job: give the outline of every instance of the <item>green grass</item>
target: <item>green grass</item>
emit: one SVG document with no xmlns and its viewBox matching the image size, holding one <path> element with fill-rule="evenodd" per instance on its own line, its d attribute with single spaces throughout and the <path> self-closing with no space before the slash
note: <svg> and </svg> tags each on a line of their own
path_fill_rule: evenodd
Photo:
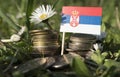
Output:
<svg viewBox="0 0 120 77">
<path fill-rule="evenodd" d="M 30 41 L 29 32 L 32 28 L 33 25 L 31 24 L 29 20 L 29 16 L 30 16 L 34 9 L 43 4 L 52 4 L 57 12 L 57 14 L 50 18 L 49 21 L 49 22 L 53 29 L 59 32 L 60 25 L 61 19 L 61 11 L 63 6 L 100 6 L 103 8 L 102 23 L 102 31 L 105 31 L 107 34 L 106 38 L 102 41 L 104 47 L 103 52 L 108 52 L 108 56 L 104 58 L 106 59 L 101 59 L 103 63 L 104 64 L 100 63 L 101 65 L 97 62 L 99 67 L 96 70 L 94 76 L 107 77 L 111 77 L 116 76 L 116 75 L 119 70 L 115 68 L 119 66 L 118 65 L 120 61 L 120 38 L 119 34 L 120 32 L 118 26 L 116 22 L 117 19 L 116 18 L 115 7 L 119 7 L 117 8 L 120 9 L 120 5 L 116 3 L 120 3 L 120 0 L 77 0 L 34 0 L 0 0 L 0 39 L 6 38 L 10 38 L 11 35 L 16 33 L 20 30 L 20 26 L 26 26 L 27 28 L 26 32 L 22 35 L 22 37 L 21 41 L 17 42 L 9 43 L 5 43 L 4 45 L 0 44 L 0 76 L 3 77 L 8 74 L 14 74 L 14 76 L 15 77 L 23 77 L 23 75 L 18 73 L 18 75 L 15 75 L 16 74 L 12 71 L 9 71 L 14 68 L 11 66 L 18 65 L 24 63 L 32 58 L 30 54 L 30 53 L 32 50 L 31 46 L 32 46 L 31 42 Z M 79 76 L 80 75 L 82 75 L 87 77 L 90 75 L 90 71 L 89 70 L 86 66 L 83 61 L 82 62 L 79 58 L 75 58 L 73 62 L 73 66 L 72 66 Z M 33 74 L 31 75 L 30 74 L 32 73 L 28 73 L 24 76 L 32 76 L 35 75 L 39 77 L 41 72 L 43 77 L 49 77 L 50 72 L 46 71 L 47 70 L 35 69 L 37 70 L 32 70 Z M 67 33 L 65 39 L 67 43 L 69 40 L 70 33 Z M 111 75 L 111 71 L 112 69 L 116 71 L 112 74 Z M 101 70 L 103 71 L 103 75 L 99 75 Z M 109 62 L 111 62 L 113 66 L 111 66 L 109 66 Z M 120 10 L 118 10 L 119 17 L 120 19 Z M 101 57 L 102 52 L 100 54 L 99 52 L 100 59 Z M 67 77 L 67 76 L 63 74 L 60 76 L 63 76 Z M 84 69 L 82 69 L 81 65 L 82 65 Z M 81 74 L 80 71 L 84 73 Z M 97 56 L 94 53 L 95 57 Z M 98 60 L 94 60 L 92 61 L 96 61 Z M 56 75 L 53 77 L 57 77 Z M 107 68 L 108 66 L 110 67 L 108 68 Z M 60 35 L 61 37 L 61 32 Z M 104 69 L 102 68 L 105 67 Z M 20 16 L 21 14 L 21 18 Z"/>
</svg>

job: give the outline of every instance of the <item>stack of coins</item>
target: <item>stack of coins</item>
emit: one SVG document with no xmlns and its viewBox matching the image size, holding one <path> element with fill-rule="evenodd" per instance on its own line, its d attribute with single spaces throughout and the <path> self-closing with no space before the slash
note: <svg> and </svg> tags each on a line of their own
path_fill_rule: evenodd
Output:
<svg viewBox="0 0 120 77">
<path fill-rule="evenodd" d="M 31 32 L 30 30 L 31 40 L 33 44 L 34 53 L 38 53 L 46 55 L 54 55 L 57 51 L 57 50 L 59 47 L 58 40 L 58 36 L 56 32 L 49 30 L 32 30 Z"/>
<path fill-rule="evenodd" d="M 96 37 L 94 35 L 84 34 L 74 33 L 76 34 L 71 35 L 70 40 L 70 42 L 68 44 L 68 49 L 66 50 L 71 51 L 77 51 L 75 52 L 79 53 L 83 55 L 87 54 L 88 50 L 89 52 L 90 50 L 93 46 L 93 44 L 96 40 Z M 83 53 L 83 51 L 84 51 L 84 52 Z"/>
</svg>

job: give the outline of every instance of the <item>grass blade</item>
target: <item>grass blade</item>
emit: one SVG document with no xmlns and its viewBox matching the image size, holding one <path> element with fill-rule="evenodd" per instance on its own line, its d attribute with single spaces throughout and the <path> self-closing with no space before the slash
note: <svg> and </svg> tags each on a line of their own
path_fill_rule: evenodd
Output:
<svg viewBox="0 0 120 77">
<path fill-rule="evenodd" d="M 0 9 L 0 15 L 3 19 L 4 20 L 8 23 L 10 27 L 11 27 L 15 30 L 18 31 L 19 29 L 18 25 L 15 23 L 14 22 L 11 18 L 7 15 Z"/>
<path fill-rule="evenodd" d="M 54 4 L 53 3 L 53 8 L 55 8 L 55 7 L 59 1 L 60 0 L 56 0 Z"/>
<path fill-rule="evenodd" d="M 29 21 L 30 18 L 29 17 L 31 14 L 32 13 L 34 0 L 28 0 L 27 9 L 26 14 L 26 18 L 27 22 L 26 20 L 26 25 L 28 29 L 29 32 L 30 29 L 30 19 Z"/>
</svg>

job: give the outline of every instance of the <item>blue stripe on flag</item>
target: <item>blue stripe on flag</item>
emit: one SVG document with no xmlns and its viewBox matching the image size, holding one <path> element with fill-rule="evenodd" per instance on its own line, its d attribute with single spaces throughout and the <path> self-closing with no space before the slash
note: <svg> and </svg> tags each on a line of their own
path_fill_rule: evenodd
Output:
<svg viewBox="0 0 120 77">
<path fill-rule="evenodd" d="M 80 16 L 79 19 L 79 23 L 82 24 L 96 25 L 101 25 L 101 21 L 102 17 L 100 16 Z M 62 15 L 62 21 L 60 22 L 65 23 L 70 23 L 70 17 L 72 16 L 68 15 L 64 15 L 66 14 Z"/>
<path fill-rule="evenodd" d="M 100 25 L 101 23 L 101 16 L 80 16 L 79 21 L 80 24 L 87 24 L 96 25 Z"/>
<path fill-rule="evenodd" d="M 62 23 L 70 23 L 70 15 L 62 15 Z"/>
</svg>

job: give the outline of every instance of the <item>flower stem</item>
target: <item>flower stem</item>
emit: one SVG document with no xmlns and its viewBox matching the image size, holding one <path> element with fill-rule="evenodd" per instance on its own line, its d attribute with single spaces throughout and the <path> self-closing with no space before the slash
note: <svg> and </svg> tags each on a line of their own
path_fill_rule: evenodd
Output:
<svg viewBox="0 0 120 77">
<path fill-rule="evenodd" d="M 49 23 L 47 21 L 46 25 L 47 24 L 50 30 L 53 30 Z"/>
<path fill-rule="evenodd" d="M 47 24 L 47 25 L 50 30 L 53 30 L 51 26 L 48 21 L 48 20 L 49 19 L 43 21 Z"/>
</svg>

